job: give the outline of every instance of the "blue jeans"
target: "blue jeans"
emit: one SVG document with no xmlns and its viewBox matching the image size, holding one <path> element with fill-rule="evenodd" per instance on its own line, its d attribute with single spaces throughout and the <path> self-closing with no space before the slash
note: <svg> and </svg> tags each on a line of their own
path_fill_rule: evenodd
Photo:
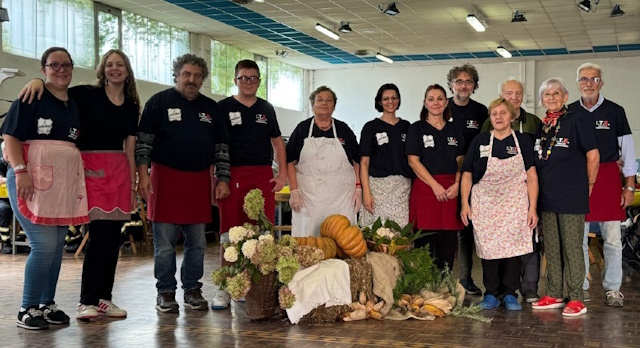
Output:
<svg viewBox="0 0 640 348">
<path fill-rule="evenodd" d="M 623 273 L 622 268 L 622 256 L 621 225 L 620 221 L 608 221 L 604 222 L 599 222 L 602 237 L 604 241 L 603 253 L 604 258 L 603 287 L 605 291 L 614 290 L 619 291 L 621 286 Z M 586 221 L 584 232 L 583 247 L 586 269 L 588 273 L 590 263 L 588 255 L 588 234 L 590 230 L 590 223 Z M 583 285 L 583 290 L 589 290 L 589 282 L 586 276 Z"/>
<path fill-rule="evenodd" d="M 154 242 L 154 274 L 157 281 L 156 286 L 158 293 L 171 292 L 175 292 L 177 287 L 177 282 L 175 278 L 176 268 L 176 253 L 175 248 L 181 229 L 184 235 L 184 256 L 181 268 L 181 276 L 182 288 L 185 292 L 197 288 L 201 288 L 202 284 L 199 280 L 203 277 L 203 271 L 204 256 L 206 245 L 205 230 L 206 224 L 201 224 L 179 225 L 167 223 L 153 222 L 152 226 Z"/>
<path fill-rule="evenodd" d="M 63 249 L 68 226 L 47 226 L 34 224 L 20 213 L 18 209 L 15 176 L 13 169 L 9 169 L 7 176 L 7 185 L 10 203 L 17 219 L 25 232 L 30 244 L 31 250 L 25 265 L 22 307 L 26 308 L 49 303 L 54 300 L 57 285 L 61 266 Z"/>
</svg>

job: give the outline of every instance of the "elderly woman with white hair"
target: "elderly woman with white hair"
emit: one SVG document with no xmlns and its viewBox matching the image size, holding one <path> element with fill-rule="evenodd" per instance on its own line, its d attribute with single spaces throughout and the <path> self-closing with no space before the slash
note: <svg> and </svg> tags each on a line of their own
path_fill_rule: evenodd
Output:
<svg viewBox="0 0 640 348">
<path fill-rule="evenodd" d="M 539 101 L 547 110 L 536 137 L 534 153 L 539 180 L 539 198 L 538 205 L 544 233 L 545 253 L 548 267 L 547 274 L 547 295 L 531 305 L 534 310 L 564 308 L 562 315 L 567 316 L 578 316 L 588 312 L 583 303 L 582 283 L 585 276 L 585 268 L 582 249 L 582 243 L 585 215 L 589 210 L 589 196 L 598 173 L 599 155 L 596 141 L 590 124 L 575 114 L 567 111 L 565 104 L 568 99 L 568 92 L 562 78 L 550 78 L 543 82 L 539 89 Z M 565 278 L 569 302 L 565 304 L 563 293 L 563 275 Z"/>
</svg>

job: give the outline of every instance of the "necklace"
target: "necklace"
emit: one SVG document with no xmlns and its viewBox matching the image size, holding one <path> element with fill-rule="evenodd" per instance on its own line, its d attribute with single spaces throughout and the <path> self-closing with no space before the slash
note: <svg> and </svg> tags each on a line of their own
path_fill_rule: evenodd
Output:
<svg viewBox="0 0 640 348">
<path fill-rule="evenodd" d="M 319 129 L 323 131 L 327 131 L 327 130 L 331 129 L 332 125 L 331 121 L 327 126 L 320 126 L 317 121 L 318 120 L 315 120 L 315 124 Z"/>
<path fill-rule="evenodd" d="M 557 140 L 557 136 L 561 127 L 561 119 L 558 119 L 556 126 L 548 125 L 543 124 L 542 131 L 543 133 L 540 140 L 540 147 L 538 150 L 538 158 L 542 160 L 548 160 L 553 148 L 555 145 Z M 549 145 L 547 149 L 544 158 L 543 153 L 542 147 L 546 142 L 548 138 L 547 138 L 549 134 L 552 129 L 555 131 L 550 141 Z"/>
</svg>

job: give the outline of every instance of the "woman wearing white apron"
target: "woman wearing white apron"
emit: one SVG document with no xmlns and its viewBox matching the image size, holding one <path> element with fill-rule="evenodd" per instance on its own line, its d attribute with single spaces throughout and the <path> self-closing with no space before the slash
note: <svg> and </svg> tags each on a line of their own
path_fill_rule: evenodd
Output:
<svg viewBox="0 0 640 348">
<path fill-rule="evenodd" d="M 538 222 L 537 212 L 538 183 L 534 162 L 533 143 L 529 136 L 513 132 L 510 125 L 514 119 L 516 111 L 512 104 L 503 98 L 499 98 L 491 103 L 488 108 L 491 122 L 494 129 L 491 133 L 482 133 L 472 141 L 462 167 L 461 195 L 462 199 L 461 216 L 463 223 L 467 226 L 472 219 L 477 253 L 482 260 L 485 290 L 484 299 L 479 304 L 485 309 L 493 309 L 500 305 L 498 295 L 505 294 L 504 301 L 507 310 L 521 310 L 516 293 L 520 286 L 521 255 L 532 253 L 531 232 Z M 471 205 L 468 204 L 471 193 Z"/>
<path fill-rule="evenodd" d="M 359 177 L 359 163 L 358 144 L 354 134 L 345 123 L 332 118 L 337 99 L 334 92 L 326 86 L 321 86 L 311 94 L 310 100 L 314 113 L 314 117 L 301 122 L 294 131 L 287 145 L 288 176 L 291 193 L 290 202 L 292 209 L 292 236 L 319 236 L 320 225 L 325 218 L 333 214 L 343 214 L 355 225 L 356 213 L 360 208 L 362 193 Z"/>
</svg>

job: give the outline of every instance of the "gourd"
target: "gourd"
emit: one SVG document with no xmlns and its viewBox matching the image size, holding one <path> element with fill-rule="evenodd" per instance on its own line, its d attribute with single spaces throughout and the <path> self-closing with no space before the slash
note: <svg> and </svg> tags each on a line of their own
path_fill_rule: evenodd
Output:
<svg viewBox="0 0 640 348">
<path fill-rule="evenodd" d="M 342 215 L 331 215 L 324 220 L 321 226 L 321 235 L 325 237 L 329 237 L 334 240 L 341 251 L 347 256 L 355 258 L 363 257 L 366 253 L 367 247 L 361 231 L 358 226 L 352 226 L 347 218 Z M 340 256 L 340 251 L 338 251 L 338 255 Z"/>
<path fill-rule="evenodd" d="M 335 258 L 338 250 L 338 248 L 334 240 L 330 238 L 326 237 L 318 237 L 311 236 L 307 237 L 294 237 L 296 240 L 298 245 L 307 245 L 315 247 L 322 250 L 324 253 L 324 258 L 327 259 L 331 258 Z"/>
</svg>

